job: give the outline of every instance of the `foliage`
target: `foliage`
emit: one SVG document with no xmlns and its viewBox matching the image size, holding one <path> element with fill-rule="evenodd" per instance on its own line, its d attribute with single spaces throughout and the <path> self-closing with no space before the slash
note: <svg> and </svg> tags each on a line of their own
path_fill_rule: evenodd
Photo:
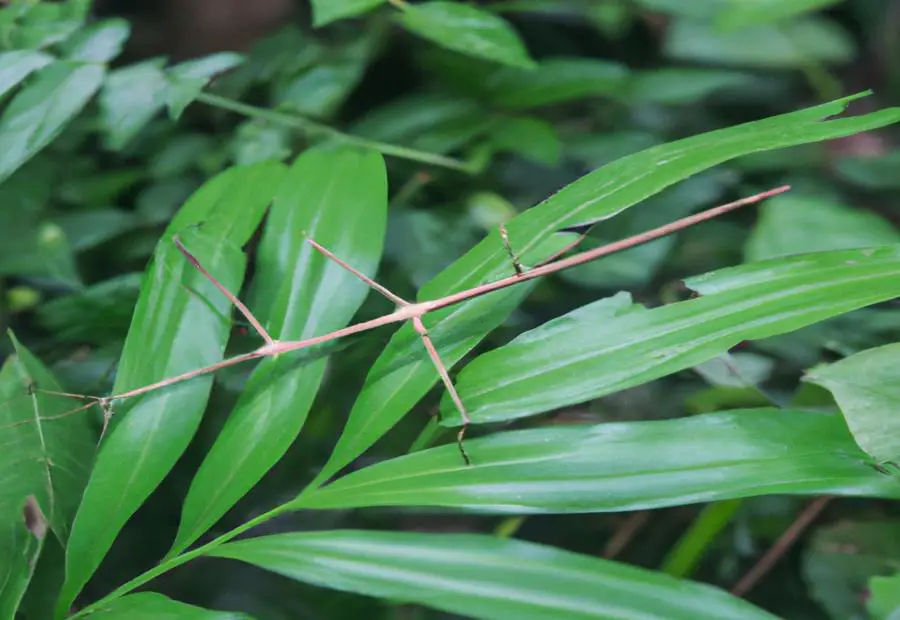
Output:
<svg viewBox="0 0 900 620">
<path fill-rule="evenodd" d="M 0 375 L 0 620 L 57 618 L 442 617 L 506 618 L 895 618 L 898 611 L 900 429 L 896 418 L 900 255 L 894 194 L 896 67 L 884 60 L 884 84 L 843 83 L 840 70 L 873 54 L 860 46 L 891 13 L 864 0 L 744 1 L 595 0 L 501 2 L 312 0 L 299 17 L 243 52 L 174 59 L 126 53 L 133 23 L 91 14 L 88 1 L 11 1 L 0 10 L 0 311 L 11 328 Z M 603 258 L 532 280 L 528 271 L 561 253 L 589 252 L 719 203 L 787 183 L 793 188 L 751 212 L 738 212 Z M 808 497 L 835 496 L 825 517 L 746 599 L 726 591 L 792 523 Z M 597 540 L 620 546 L 636 516 L 656 525 L 600 559 Z M 448 391 L 426 342 L 432 344 L 456 388 Z M 366 277 L 394 292 L 371 296 Z M 248 303 L 236 314 L 224 288 Z M 509 286 L 474 295 L 507 277 Z"/>
</svg>

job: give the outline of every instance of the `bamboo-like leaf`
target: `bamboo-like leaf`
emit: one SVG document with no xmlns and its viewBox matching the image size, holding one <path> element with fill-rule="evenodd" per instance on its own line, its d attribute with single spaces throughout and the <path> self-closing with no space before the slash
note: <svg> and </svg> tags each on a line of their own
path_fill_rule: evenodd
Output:
<svg viewBox="0 0 900 620">
<path fill-rule="evenodd" d="M 466 441 L 473 465 L 465 466 L 455 445 L 442 446 L 396 458 L 356 471 L 318 490 L 303 494 L 293 505 L 298 509 L 338 509 L 379 506 L 436 506 L 503 514 L 618 512 L 771 494 L 838 495 L 900 498 L 900 487 L 894 478 L 878 472 L 869 458 L 856 446 L 840 416 L 789 410 L 762 409 L 730 411 L 679 419 L 546 428 L 506 432 Z"/>
<path fill-rule="evenodd" d="M 510 242 L 525 264 L 534 264 L 562 248 L 572 237 L 556 233 L 564 227 L 607 219 L 683 179 L 723 162 L 747 154 L 848 135 L 900 121 L 900 108 L 890 108 L 869 115 L 832 119 L 857 95 L 822 105 L 661 145 L 613 162 L 595 170 L 507 223 Z M 411 327 L 398 330 L 370 371 L 339 442 L 316 482 L 323 482 L 371 446 L 420 400 L 438 380 L 437 374 Z M 453 365 L 507 318 L 530 288 L 528 284 L 498 292 L 427 316 L 425 322 L 446 365 Z M 419 293 L 419 300 L 436 299 L 513 273 L 513 266 L 496 231 L 429 282 Z"/>
<path fill-rule="evenodd" d="M 661 573 L 531 543 L 483 535 L 342 530 L 273 535 L 227 544 L 215 550 L 214 555 L 250 563 L 297 580 L 329 588 L 424 605 L 468 617 L 490 620 L 513 617 L 517 620 L 609 620 L 727 618 L 731 620 L 776 620 L 772 615 L 714 587 L 676 579 Z"/>
<path fill-rule="evenodd" d="M 614 314 L 607 310 L 611 304 L 623 299 L 622 295 L 587 306 L 518 337 L 509 344 L 478 357 L 458 374 L 457 389 L 473 422 L 494 422 L 522 417 L 568 405 L 584 402 L 707 362 L 742 341 L 767 338 L 872 304 L 900 296 L 900 245 L 872 249 L 821 252 L 743 265 L 686 280 L 686 284 L 704 295 L 699 298 L 644 311 L 616 306 Z M 462 423 L 450 396 L 444 396 L 441 420 L 448 427 Z"/>
<path fill-rule="evenodd" d="M 250 617 L 244 614 L 209 610 L 179 602 L 153 592 L 143 592 L 126 596 L 115 600 L 93 612 L 90 616 L 103 620 L 246 620 Z"/>
<path fill-rule="evenodd" d="M 240 248 L 255 230 L 284 173 L 284 166 L 273 162 L 228 170 L 207 183 L 191 197 L 172 221 L 157 248 L 154 258 L 146 273 L 117 374 L 113 393 L 120 393 L 221 361 L 230 330 L 230 302 L 176 250 L 171 237 L 178 233 L 195 256 L 230 291 L 240 290 L 246 260 Z M 155 391 L 130 400 L 114 416 L 76 517 L 66 557 L 66 581 L 56 608 L 61 618 L 101 561 L 123 525 L 170 470 L 189 443 L 201 419 L 213 380 L 207 376 Z"/>
<path fill-rule="evenodd" d="M 259 249 L 252 295 L 257 316 L 272 336 L 284 340 L 299 340 L 324 334 L 344 326 L 350 320 L 369 291 L 365 284 L 305 243 L 308 235 L 363 272 L 374 276 L 383 248 L 387 210 L 387 185 L 385 165 L 380 154 L 350 147 L 308 150 L 297 159 L 278 190 Z M 300 432 L 325 371 L 326 359 L 318 359 L 298 367 L 296 355 L 286 355 L 264 361 L 252 376 L 239 401 L 195 477 L 184 504 L 182 519 L 172 553 L 182 550 L 209 528 L 277 462 Z"/>
</svg>

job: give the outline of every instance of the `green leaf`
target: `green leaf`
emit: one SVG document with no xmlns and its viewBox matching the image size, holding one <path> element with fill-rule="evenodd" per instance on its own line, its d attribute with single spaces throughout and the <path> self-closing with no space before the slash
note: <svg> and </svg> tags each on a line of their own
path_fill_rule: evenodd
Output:
<svg viewBox="0 0 900 620">
<path fill-rule="evenodd" d="M 8 34 L 9 44 L 18 48 L 41 49 L 65 41 L 84 25 L 84 14 L 73 14 L 67 3 L 19 2 L 28 6 L 17 7 L 19 12 L 18 19 L 11 33 Z M 17 10 L 12 8 L 4 8 L 8 11 Z"/>
<path fill-rule="evenodd" d="M 103 121 L 107 148 L 114 150 L 122 150 L 143 127 L 164 107 L 168 86 L 165 74 L 162 69 L 165 63 L 165 59 L 152 59 L 113 71 L 105 81 L 100 96 L 101 117 Z"/>
<path fill-rule="evenodd" d="M 628 82 L 629 76 L 628 70 L 624 65 L 602 60 L 583 58 L 555 58 L 541 61 L 534 69 L 528 70 L 513 68 L 503 69 L 488 77 L 483 87 L 487 97 L 495 104 L 512 109 L 520 110 L 592 97 L 613 96 L 621 95 Z"/>
<path fill-rule="evenodd" d="M 745 261 L 755 261 L 808 252 L 845 249 L 900 243 L 900 235 L 890 223 L 873 212 L 853 208 L 821 198 L 792 194 L 775 197 L 761 206 L 759 220 L 745 246 Z"/>
<path fill-rule="evenodd" d="M 14 50 L 0 53 L 0 96 L 4 95 L 19 84 L 32 73 L 46 66 L 55 60 L 52 56 L 41 52 L 30 50 Z"/>
<path fill-rule="evenodd" d="M 407 96 L 376 109 L 351 128 L 353 134 L 376 140 L 401 144 L 429 152 L 445 153 L 461 146 L 490 128 L 494 121 L 478 102 L 467 98 L 450 97 L 442 93 Z"/>
<path fill-rule="evenodd" d="M 812 16 L 775 26 L 764 25 L 726 32 L 716 32 L 707 23 L 683 19 L 675 21 L 667 30 L 664 52 L 669 58 L 685 61 L 731 66 L 778 69 L 802 68 L 812 61 L 820 63 L 845 63 L 852 60 L 855 52 L 854 42 L 845 30 L 832 21 L 816 16 Z"/>
<path fill-rule="evenodd" d="M 900 188 L 900 176 L 895 174 L 900 161 L 900 150 L 895 150 L 882 155 L 870 156 L 850 156 L 837 158 L 834 163 L 835 168 L 839 175 L 845 179 L 866 188 L 879 190 Z"/>
<path fill-rule="evenodd" d="M 351 473 L 322 488 L 302 495 L 292 506 L 298 509 L 339 509 L 380 506 L 437 506 L 499 514 L 576 513 L 629 511 L 770 494 L 827 494 L 899 498 L 900 488 L 894 478 L 878 473 L 854 442 L 840 416 L 787 410 L 752 409 L 700 415 L 681 419 L 557 427 L 505 432 L 465 442 L 473 464 L 465 465 L 455 444 L 437 447 L 390 460 Z"/>
<path fill-rule="evenodd" d="M 308 150 L 293 164 L 276 195 L 257 254 L 256 273 L 251 294 L 252 306 L 258 309 L 257 317 L 275 339 L 300 340 L 327 333 L 347 325 L 369 291 L 364 283 L 305 243 L 307 234 L 363 273 L 374 275 L 383 249 L 387 210 L 387 182 L 384 161 L 379 153 L 348 147 Z M 180 527 L 171 554 L 182 550 L 207 530 L 277 462 L 300 432 L 326 369 L 325 358 L 300 365 L 294 354 L 264 361 L 251 377 L 231 415 L 195 477 L 185 501 Z"/>
<path fill-rule="evenodd" d="M 622 295 L 592 303 L 520 336 L 507 345 L 481 355 L 461 370 L 455 385 L 472 421 L 480 423 L 510 420 L 601 397 L 707 362 L 745 340 L 757 340 L 780 334 L 875 303 L 900 296 L 900 245 L 877 249 L 827 252 L 749 264 L 686 280 L 687 286 L 701 293 L 702 297 L 645 311 L 630 306 L 630 297 Z M 440 406 L 443 425 L 461 425 L 459 413 L 446 392 Z"/>
<path fill-rule="evenodd" d="M 818 528 L 810 538 L 802 558 L 802 575 L 808 586 L 809 596 L 823 607 L 831 618 L 842 620 L 850 618 L 866 618 L 865 603 L 867 581 L 877 575 L 889 574 L 897 569 L 897 560 L 900 555 L 900 521 L 870 520 L 858 522 L 844 520 L 829 526 Z"/>
<path fill-rule="evenodd" d="M 209 610 L 179 602 L 157 593 L 149 592 L 141 592 L 116 599 L 92 612 L 90 616 L 103 620 L 242 620 L 250 617 L 244 614 Z"/>
<path fill-rule="evenodd" d="M 900 460 L 900 420 L 896 414 L 900 400 L 900 391 L 898 363 L 900 359 L 900 344 L 890 344 L 857 353 L 838 362 L 814 369 L 807 375 L 806 379 L 831 391 L 843 414 L 859 446 L 879 462 Z"/>
<path fill-rule="evenodd" d="M 122 19 L 106 20 L 80 31 L 66 43 L 64 53 L 66 60 L 90 63 L 107 63 L 119 55 L 130 31 L 130 26 L 128 22 Z"/>
<path fill-rule="evenodd" d="M 787 3 L 780 0 L 732 0 L 718 15 L 716 21 L 717 26 L 722 29 L 736 29 L 765 24 L 771 24 L 806 13 L 820 11 L 842 1 L 840 0 L 793 0 Z"/>
<path fill-rule="evenodd" d="M 168 226 L 148 267 L 116 376 L 113 394 L 118 394 L 221 361 L 230 330 L 230 302 L 182 256 L 171 240 L 176 233 L 200 262 L 230 291 L 239 291 L 246 261 L 240 247 L 251 237 L 283 176 L 284 167 L 276 162 L 229 169 L 209 181 L 188 200 Z M 126 400 L 115 412 L 75 521 L 66 559 L 66 582 L 57 605 L 57 614 L 61 616 L 96 569 L 124 524 L 165 476 L 185 450 L 201 420 L 212 384 L 211 374 Z"/>
<path fill-rule="evenodd" d="M 3 435 L 3 449 L 0 453 L 0 469 L 4 474 L 4 484 L 0 496 L 0 618 L 13 618 L 29 583 L 49 527 L 63 543 L 68 539 L 70 525 L 88 477 L 95 450 L 96 433 L 86 412 L 71 413 L 74 401 L 43 393 L 38 390 L 59 391 L 63 389 L 49 371 L 12 336 L 16 353 L 6 360 L 0 372 L 0 425 Z"/>
<path fill-rule="evenodd" d="M 872 577 L 869 582 L 869 589 L 871 596 L 867 603 L 867 607 L 874 620 L 896 620 L 900 615 L 900 571 L 889 577 L 879 576 Z"/>
<path fill-rule="evenodd" d="M 900 108 L 892 108 L 868 115 L 836 119 L 828 118 L 840 113 L 852 97 L 811 108 L 669 143 L 614 161 L 586 175 L 507 223 L 508 237 L 525 264 L 535 264 L 556 252 L 572 240 L 570 235 L 556 234 L 562 227 L 602 220 L 613 216 L 685 178 L 741 155 L 852 134 L 900 120 Z M 440 378 L 411 327 L 399 329 L 373 366 L 335 449 L 316 481 L 321 483 L 370 447 L 413 407 Z M 425 316 L 425 323 L 445 364 L 451 367 L 507 318 L 532 286 L 526 283 Z M 493 232 L 419 291 L 418 300 L 434 299 L 515 273 L 498 233 Z"/>
<path fill-rule="evenodd" d="M 718 91 L 752 86 L 756 80 L 755 76 L 737 71 L 702 68 L 688 68 L 668 68 L 642 72 L 634 76 L 628 98 L 631 102 L 646 102 L 670 105 L 683 105 L 697 102 L 718 92 Z"/>
<path fill-rule="evenodd" d="M 177 120 L 189 104 L 193 102 L 203 89 L 216 75 L 229 70 L 241 64 L 245 59 L 242 55 L 231 52 L 221 52 L 198 59 L 187 61 L 166 70 L 166 75 L 169 85 L 165 93 L 170 118 Z"/>
<path fill-rule="evenodd" d="M 520 38 L 513 29 L 503 18 L 468 5 L 434 0 L 420 4 L 405 5 L 400 20 L 404 27 L 420 36 L 457 52 L 507 65 L 529 69 L 536 66 Z"/>
<path fill-rule="evenodd" d="M 350 17 L 354 17 L 370 11 L 379 6 L 385 4 L 386 0 L 312 0 L 313 18 L 313 27 L 321 27 L 335 21 Z"/>
<path fill-rule="evenodd" d="M 552 124 L 534 117 L 512 117 L 504 120 L 493 129 L 490 135 L 490 142 L 493 148 L 520 154 L 540 164 L 552 166 L 558 162 L 562 152 L 562 144 Z"/>
<path fill-rule="evenodd" d="M 223 545 L 213 555 L 242 561 L 313 585 L 423 605 L 472 618 L 532 620 L 552 618 L 560 620 L 616 620 L 656 618 L 679 619 L 714 618 L 774 620 L 772 615 L 718 589 L 707 585 L 679 580 L 653 571 L 526 542 L 476 534 L 440 534 L 341 530 L 306 533 L 277 534 Z"/>
<path fill-rule="evenodd" d="M 39 70 L 32 81 L 13 98 L 0 117 L 0 183 L 50 143 L 87 103 L 100 87 L 106 70 L 100 65 L 58 61 Z"/>
<path fill-rule="evenodd" d="M 337 112 L 340 107 L 364 77 L 366 68 L 373 56 L 379 41 L 375 34 L 364 37 L 358 37 L 353 43 L 334 50 L 319 62 L 278 85 L 273 94 L 274 102 L 278 107 L 294 111 L 303 116 L 320 117 L 328 117 Z"/>
</svg>

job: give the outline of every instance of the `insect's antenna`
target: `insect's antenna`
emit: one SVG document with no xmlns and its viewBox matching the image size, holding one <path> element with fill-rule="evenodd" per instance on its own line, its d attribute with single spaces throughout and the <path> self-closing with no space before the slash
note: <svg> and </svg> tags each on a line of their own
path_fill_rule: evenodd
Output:
<svg viewBox="0 0 900 620">
<path fill-rule="evenodd" d="M 472 465 L 471 459 L 466 450 L 463 443 L 464 437 L 471 420 L 449 376 L 448 370 L 442 361 L 420 317 L 416 316 L 412 320 L 413 326 L 418 333 L 432 361 L 438 372 L 443 383 L 460 414 L 463 424 L 457 435 L 457 445 L 466 465 Z"/>
<path fill-rule="evenodd" d="M 268 345 L 274 345 L 276 342 L 248 308 L 207 270 L 201 264 L 196 257 L 191 254 L 185 247 L 177 235 L 173 237 L 173 241 L 178 249 L 194 267 L 216 287 L 238 310 L 248 321 Z"/>
<path fill-rule="evenodd" d="M 347 271 L 354 275 L 374 290 L 399 306 L 408 306 L 410 303 L 376 282 L 338 257 L 329 250 L 311 238 L 307 237 L 307 242 L 320 253 L 340 266 Z"/>
</svg>

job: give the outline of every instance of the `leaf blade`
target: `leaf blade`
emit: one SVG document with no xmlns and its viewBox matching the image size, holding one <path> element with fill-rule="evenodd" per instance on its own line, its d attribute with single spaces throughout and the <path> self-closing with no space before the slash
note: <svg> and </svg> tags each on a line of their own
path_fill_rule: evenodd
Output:
<svg viewBox="0 0 900 620">
<path fill-rule="evenodd" d="M 602 166 L 507 223 L 511 245 L 527 265 L 537 263 L 563 247 L 571 237 L 555 233 L 564 227 L 607 219 L 695 173 L 743 155 L 846 135 L 900 121 L 900 107 L 865 116 L 831 119 L 858 95 L 810 108 L 654 147 Z M 399 329 L 373 366 L 335 449 L 315 483 L 322 483 L 371 446 L 412 408 L 440 378 L 410 328 Z M 512 312 L 531 285 L 524 284 L 477 299 L 446 310 L 426 315 L 425 322 L 446 366 L 451 367 Z M 494 232 L 425 285 L 418 294 L 419 301 L 434 299 L 515 273 L 498 233 Z"/>
<path fill-rule="evenodd" d="M 348 147 L 316 149 L 303 153 L 289 170 L 275 198 L 258 251 L 256 274 L 251 294 L 261 322 L 275 339 L 299 340 L 333 331 L 347 324 L 369 291 L 365 285 L 352 275 L 314 250 L 306 241 L 307 234 L 364 273 L 372 275 L 377 268 L 383 247 L 387 215 L 387 177 L 383 159 L 379 153 Z M 218 520 L 241 497 L 277 462 L 300 432 L 324 375 L 326 359 L 317 359 L 300 367 L 290 355 L 264 361 L 252 376 L 213 447 L 209 451 L 195 477 L 185 501 L 179 531 L 169 555 L 185 548 Z"/>
<path fill-rule="evenodd" d="M 330 588 L 420 604 L 469 617 L 489 619 L 510 617 L 526 620 L 553 617 L 561 620 L 608 619 L 727 617 L 765 620 L 775 617 L 714 587 L 678 580 L 659 573 L 536 544 L 476 534 L 435 534 L 339 530 L 309 533 L 280 534 L 227 544 L 215 550 L 214 555 L 243 561 L 303 581 Z"/>
<path fill-rule="evenodd" d="M 510 420 L 598 398 L 707 362 L 745 340 L 757 340 L 784 333 L 875 303 L 900 296 L 900 245 L 871 249 L 814 253 L 733 267 L 685 281 L 689 289 L 696 280 L 701 293 L 705 282 L 718 281 L 717 289 L 697 298 L 644 311 L 631 307 L 616 307 L 613 315 L 604 310 L 621 296 L 595 302 L 520 336 L 509 344 L 479 356 L 460 372 L 455 385 L 474 423 Z M 448 394 L 442 399 L 442 424 L 449 426 L 461 425 L 460 416 Z"/>
<path fill-rule="evenodd" d="M 814 369 L 805 379 L 829 390 L 838 404 L 858 445 L 879 462 L 885 462 L 900 459 L 900 424 L 895 413 L 900 399 L 900 393 L 896 386 L 896 361 L 900 351 L 900 344 L 895 343 L 863 351 L 826 366 Z"/>
<path fill-rule="evenodd" d="M 153 592 L 142 592 L 121 597 L 94 611 L 91 615 L 106 620 L 158 620 L 238 620 L 250 618 L 245 614 L 203 609 L 196 606 L 183 603 Z"/>
<path fill-rule="evenodd" d="M 511 26 L 501 17 L 464 4 L 433 0 L 422 4 L 404 6 L 400 21 L 404 27 L 418 35 L 454 51 L 512 66 L 528 69 L 535 68 L 535 63 L 530 57 L 523 43 Z"/>
<path fill-rule="evenodd" d="M 326 509 L 368 506 L 439 506 L 497 514 L 584 513 L 630 511 L 769 494 L 829 494 L 899 498 L 900 491 L 891 477 L 878 473 L 854 442 L 840 416 L 796 411 L 761 409 L 731 411 L 676 419 L 511 431 L 470 440 L 465 444 L 474 465 L 464 465 L 455 445 L 441 446 L 382 462 L 352 473 L 320 489 L 308 492 L 293 503 L 297 509 Z"/>
<path fill-rule="evenodd" d="M 105 69 L 102 65 L 57 61 L 38 70 L 33 81 L 15 95 L 0 117 L 0 182 L 5 180 L 61 133 L 67 123 L 78 114 L 99 89 L 105 75 Z"/>
<path fill-rule="evenodd" d="M 238 290 L 243 277 L 245 259 L 239 248 L 252 234 L 273 194 L 272 183 L 281 179 L 284 167 L 272 162 L 228 170 L 208 182 L 189 199 L 171 222 L 144 280 L 115 381 L 114 393 L 120 393 L 220 361 L 229 335 L 229 302 L 180 255 L 169 237 L 180 232 L 193 254 L 230 290 Z M 62 616 L 99 564 L 121 528 L 168 472 L 188 444 L 200 422 L 213 380 L 208 376 L 153 392 L 126 404 L 127 409 L 113 417 L 76 517 L 66 557 L 66 581 L 57 604 L 57 616 Z"/>
</svg>

